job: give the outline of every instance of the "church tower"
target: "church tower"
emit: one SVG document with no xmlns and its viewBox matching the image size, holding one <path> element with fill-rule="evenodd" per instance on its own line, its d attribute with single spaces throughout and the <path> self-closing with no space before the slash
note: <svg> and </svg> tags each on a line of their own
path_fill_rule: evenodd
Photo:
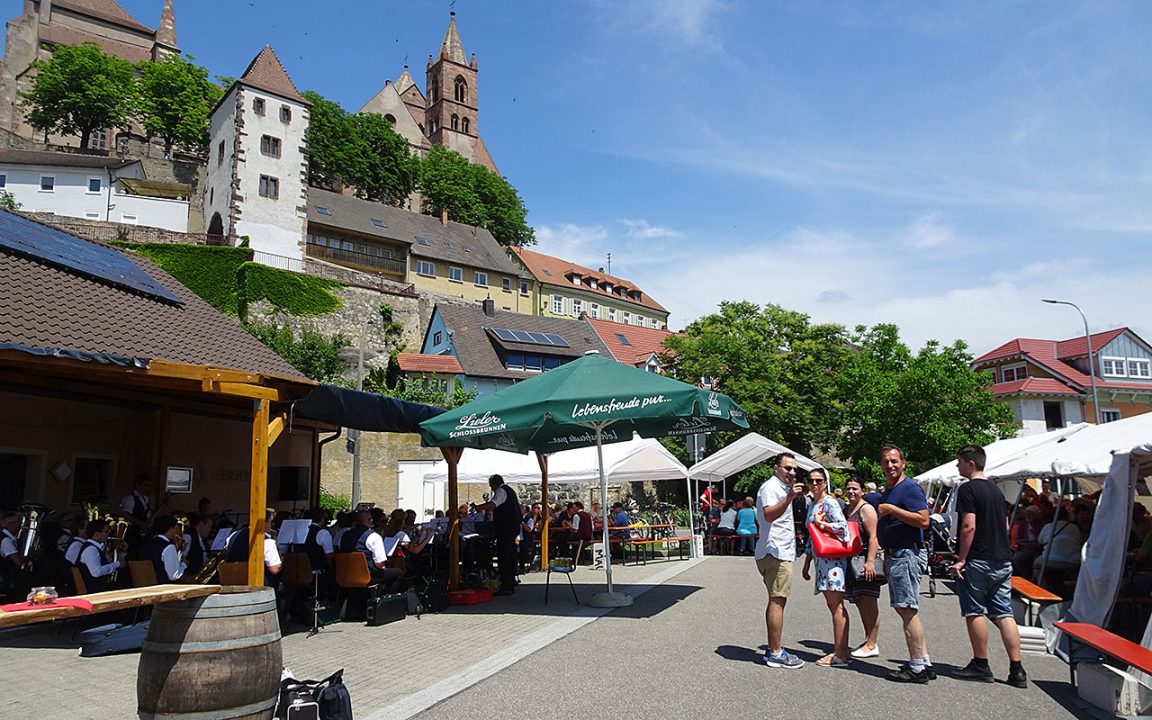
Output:
<svg viewBox="0 0 1152 720">
<path fill-rule="evenodd" d="M 456 151 L 471 161 L 495 171 L 495 166 L 479 136 L 478 123 L 478 104 L 477 63 L 475 55 L 467 59 L 457 28 L 454 10 L 450 17 L 450 22 L 437 57 L 429 56 L 427 67 L 427 91 L 424 130 L 431 143 Z"/>
</svg>

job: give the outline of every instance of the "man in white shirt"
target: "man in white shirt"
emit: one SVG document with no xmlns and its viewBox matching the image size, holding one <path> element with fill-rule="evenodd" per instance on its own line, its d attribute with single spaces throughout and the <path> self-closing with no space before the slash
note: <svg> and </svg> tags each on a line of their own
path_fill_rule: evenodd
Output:
<svg viewBox="0 0 1152 720">
<path fill-rule="evenodd" d="M 768 592 L 769 599 L 765 613 L 769 648 L 763 660 L 768 667 L 794 669 L 803 666 L 804 662 L 782 648 L 781 640 L 785 607 L 790 594 L 793 566 L 796 549 L 792 504 L 804 487 L 796 482 L 798 467 L 795 455 L 786 452 L 776 456 L 774 475 L 762 484 L 757 494 L 756 505 L 757 516 L 761 520 L 755 554 L 757 568 Z"/>
<path fill-rule="evenodd" d="M 182 561 L 174 541 L 179 531 L 179 526 L 174 516 L 166 515 L 157 518 L 153 525 L 154 536 L 143 544 L 139 551 L 140 559 L 151 561 L 155 569 L 157 582 L 161 584 L 176 582 L 183 574 L 187 565 Z"/>
<path fill-rule="evenodd" d="M 6 591 L 15 583 L 18 572 L 25 562 L 25 558 L 20 551 L 18 535 L 22 522 L 22 516 L 18 513 L 9 513 L 0 518 L 0 592 Z"/>
<path fill-rule="evenodd" d="M 88 529 L 89 538 L 83 542 L 76 564 L 84 580 L 88 594 L 107 590 L 112 575 L 120 566 L 120 561 L 110 561 L 104 549 L 109 533 L 108 523 L 103 520 L 94 520 L 89 522 Z"/>
</svg>

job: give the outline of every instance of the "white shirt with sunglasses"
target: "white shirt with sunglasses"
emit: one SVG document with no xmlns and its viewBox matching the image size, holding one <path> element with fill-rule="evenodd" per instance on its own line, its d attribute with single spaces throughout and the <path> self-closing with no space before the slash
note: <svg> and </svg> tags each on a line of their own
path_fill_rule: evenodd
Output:
<svg viewBox="0 0 1152 720">
<path fill-rule="evenodd" d="M 759 560 L 770 555 L 781 561 L 794 561 L 796 554 L 796 538 L 793 514 L 790 504 L 772 523 L 764 522 L 764 508 L 779 504 L 789 493 L 789 484 L 774 475 L 762 484 L 757 494 L 756 503 L 757 519 L 759 523 L 759 535 L 754 556 Z"/>
</svg>

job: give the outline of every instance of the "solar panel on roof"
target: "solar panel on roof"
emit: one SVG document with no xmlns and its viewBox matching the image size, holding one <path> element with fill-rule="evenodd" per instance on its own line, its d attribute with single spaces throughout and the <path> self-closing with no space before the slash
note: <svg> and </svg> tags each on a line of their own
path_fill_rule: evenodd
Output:
<svg viewBox="0 0 1152 720">
<path fill-rule="evenodd" d="M 529 333 L 525 331 L 519 330 L 511 330 L 512 333 L 517 341 L 522 342 L 533 344 L 536 344 Z"/>
<path fill-rule="evenodd" d="M 499 338 L 506 341 L 515 341 L 516 338 L 510 330 L 503 328 L 494 328 L 493 332 Z"/>
<path fill-rule="evenodd" d="M 551 344 L 547 337 L 544 334 L 535 332 L 528 332 L 528 334 L 532 340 L 539 344 Z"/>
<path fill-rule="evenodd" d="M 182 300 L 156 279 L 138 267 L 117 250 L 78 238 L 63 232 L 6 212 L 0 212 L 0 247 L 19 255 L 125 290 L 178 305 L 184 305 Z"/>
<path fill-rule="evenodd" d="M 551 344 L 561 347 L 569 347 L 569 345 L 562 336 L 557 334 L 547 333 L 545 335 Z"/>
<path fill-rule="evenodd" d="M 616 337 L 622 344 L 626 346 L 630 346 L 631 344 L 627 337 L 620 333 L 616 333 Z"/>
<path fill-rule="evenodd" d="M 505 328 L 490 328 L 491 333 L 503 341 L 546 346 L 569 347 L 569 345 L 562 336 L 551 333 L 543 333 L 532 331 L 516 330 Z"/>
<path fill-rule="evenodd" d="M 419 245 L 426 246 L 430 245 L 427 239 L 421 236 L 415 236 L 415 239 Z"/>
<path fill-rule="evenodd" d="M 381 219 L 374 218 L 370 220 L 374 226 L 382 228 L 386 227 L 385 223 Z"/>
<path fill-rule="evenodd" d="M 318 205 L 316 209 L 319 214 L 331 215 L 330 208 L 319 206 Z"/>
</svg>

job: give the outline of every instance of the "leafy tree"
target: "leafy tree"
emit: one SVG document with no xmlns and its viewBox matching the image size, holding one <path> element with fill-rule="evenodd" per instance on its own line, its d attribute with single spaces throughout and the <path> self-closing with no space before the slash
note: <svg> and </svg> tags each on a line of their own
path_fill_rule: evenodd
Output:
<svg viewBox="0 0 1152 720">
<path fill-rule="evenodd" d="M 335 102 L 326 99 L 317 93 L 311 91 L 303 93 L 312 105 L 309 125 L 310 183 L 316 185 L 332 185 L 339 183 L 353 187 L 358 197 L 400 206 L 416 188 L 420 167 L 419 159 L 411 151 L 408 143 L 383 116 L 372 113 L 360 115 L 349 114 Z"/>
<path fill-rule="evenodd" d="M 534 233 L 526 221 L 527 210 L 514 187 L 504 178 L 479 165 L 471 163 L 459 154 L 440 146 L 432 146 L 422 163 L 419 188 L 424 198 L 423 212 L 433 215 L 439 215 L 446 210 L 449 218 L 462 223 L 484 227 L 489 230 L 501 245 L 521 247 L 536 243 Z"/>
<path fill-rule="evenodd" d="M 962 340 L 947 347 L 931 340 L 915 355 L 900 339 L 897 327 L 883 323 L 870 328 L 858 326 L 852 338 L 858 347 L 852 362 L 843 367 L 837 378 L 845 408 L 842 438 L 837 445 L 839 456 L 851 459 L 858 469 L 880 478 L 877 462 L 879 448 L 890 442 L 901 447 L 909 464 L 922 471 L 951 459 L 957 449 L 968 443 L 983 444 L 1009 436 L 1016 430 L 1010 408 L 996 400 L 989 390 L 990 378 L 969 368 L 972 358 Z"/>
<path fill-rule="evenodd" d="M 249 332 L 308 378 L 325 384 L 347 385 L 343 377 L 345 363 L 340 352 L 349 346 L 349 340 L 340 333 L 328 338 L 315 331 L 306 328 L 301 331 L 298 338 L 288 325 L 279 326 L 266 323 L 248 323 L 244 326 Z"/>
<path fill-rule="evenodd" d="M 106 54 L 94 42 L 57 47 L 49 61 L 36 61 L 31 65 L 37 72 L 30 91 L 23 94 L 23 104 L 30 109 L 26 119 L 32 127 L 47 132 L 58 132 L 69 135 L 79 135 L 82 147 L 87 147 L 92 133 L 97 130 L 126 125 L 136 96 L 134 70 L 130 62 Z"/>
<path fill-rule="evenodd" d="M 334 515 L 340 512 L 346 511 L 351 509 L 351 499 L 349 495 L 333 492 L 321 485 L 319 492 L 319 507 Z"/>
<path fill-rule="evenodd" d="M 145 130 L 150 137 L 160 137 L 164 142 L 165 152 L 170 153 L 176 143 L 194 150 L 202 150 L 207 146 L 211 111 L 223 92 L 208 79 L 208 70 L 174 54 L 159 61 L 146 61 L 139 64 L 139 93 L 138 114 Z"/>
<path fill-rule="evenodd" d="M 812 446 L 829 447 L 836 441 L 840 425 L 841 406 L 834 370 L 851 359 L 845 331 L 838 325 L 812 325 L 807 315 L 772 305 L 762 307 L 750 302 L 722 302 L 719 312 L 693 321 L 681 335 L 668 336 L 664 344 L 670 351 L 667 358 L 678 378 L 692 383 L 706 377 L 717 389 L 729 395 L 748 412 L 751 429 L 804 453 Z M 717 438 L 722 447 L 726 438 Z"/>
<path fill-rule="evenodd" d="M 374 368 L 366 376 L 364 382 L 364 390 L 403 400 L 449 409 L 471 402 L 476 396 L 476 392 L 465 389 L 459 380 L 453 381 L 451 388 L 446 390 L 438 381 L 425 378 L 408 378 L 396 375 L 390 370 L 397 365 L 393 356 L 388 368 Z"/>
<path fill-rule="evenodd" d="M 9 192 L 5 190 L 0 190 L 0 209 L 11 211 L 19 210 L 22 206 L 22 204 L 15 200 L 14 196 Z"/>
</svg>

